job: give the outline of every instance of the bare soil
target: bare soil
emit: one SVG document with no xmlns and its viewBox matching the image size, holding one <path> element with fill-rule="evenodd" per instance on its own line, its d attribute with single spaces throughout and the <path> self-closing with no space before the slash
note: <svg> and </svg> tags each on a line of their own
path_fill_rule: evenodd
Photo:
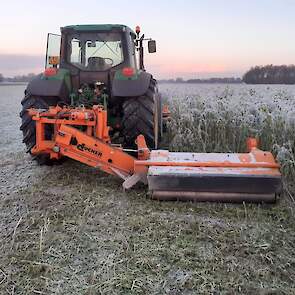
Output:
<svg viewBox="0 0 295 295">
<path fill-rule="evenodd" d="M 120 180 L 70 160 L 59 166 L 37 166 L 25 152 L 19 128 L 20 122 L 18 115 L 25 86 L 0 86 L 0 150 L 0 294 L 185 294 L 295 294 L 295 232 L 294 207 L 289 197 L 284 195 L 276 205 L 243 205 L 158 202 L 150 200 L 143 186 L 125 194 L 122 190 Z"/>
</svg>

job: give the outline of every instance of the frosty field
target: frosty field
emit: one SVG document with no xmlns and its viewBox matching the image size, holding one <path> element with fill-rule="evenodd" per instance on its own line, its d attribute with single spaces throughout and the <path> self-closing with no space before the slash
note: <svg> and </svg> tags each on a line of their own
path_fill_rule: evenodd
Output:
<svg viewBox="0 0 295 295">
<path fill-rule="evenodd" d="M 127 193 L 122 192 L 120 180 L 96 170 L 68 160 L 62 166 L 40 167 L 31 161 L 21 142 L 18 113 L 25 86 L 0 86 L 0 251 L 0 294 L 174 294 L 295 294 L 295 231 L 293 185 L 295 174 L 294 162 L 295 128 L 295 86 L 203 85 L 161 84 L 160 89 L 173 115 L 168 127 L 166 142 L 171 141 L 170 148 L 179 151 L 244 151 L 246 138 L 250 135 L 260 137 L 262 148 L 272 150 L 282 165 L 284 176 L 284 192 L 276 205 L 245 205 L 156 202 L 149 199 L 143 186 Z"/>
</svg>

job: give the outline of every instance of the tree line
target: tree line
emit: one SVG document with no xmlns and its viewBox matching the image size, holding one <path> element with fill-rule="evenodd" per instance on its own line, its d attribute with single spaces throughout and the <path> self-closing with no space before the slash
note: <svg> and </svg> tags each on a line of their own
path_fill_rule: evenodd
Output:
<svg viewBox="0 0 295 295">
<path fill-rule="evenodd" d="M 30 73 L 26 75 L 19 75 L 12 77 L 4 77 L 3 74 L 0 73 L 0 82 L 30 82 L 36 75 L 32 73 Z"/>
<path fill-rule="evenodd" d="M 257 66 L 253 67 L 248 71 L 244 74 L 243 79 L 244 82 L 248 84 L 295 84 L 295 65 L 277 65 L 279 66 L 271 65 L 267 65 L 265 66 Z"/>
<path fill-rule="evenodd" d="M 233 77 L 217 78 L 199 79 L 192 79 L 184 80 L 184 79 L 179 77 L 179 78 L 174 79 L 160 80 L 158 81 L 161 83 L 188 83 L 192 84 L 207 83 L 231 83 L 242 83 L 242 79 L 240 78 Z"/>
<path fill-rule="evenodd" d="M 257 66 L 253 67 L 243 75 L 243 78 L 230 77 L 220 78 L 196 79 L 191 79 L 185 80 L 180 77 L 175 79 L 161 80 L 158 82 L 167 83 L 206 83 L 240 83 L 244 82 L 247 84 L 295 84 L 295 65 L 280 65 L 276 66 L 271 64 L 272 65 L 261 66 Z M 30 82 L 36 75 L 32 73 L 25 75 L 19 75 L 12 77 L 4 77 L 0 72 L 0 82 Z"/>
</svg>

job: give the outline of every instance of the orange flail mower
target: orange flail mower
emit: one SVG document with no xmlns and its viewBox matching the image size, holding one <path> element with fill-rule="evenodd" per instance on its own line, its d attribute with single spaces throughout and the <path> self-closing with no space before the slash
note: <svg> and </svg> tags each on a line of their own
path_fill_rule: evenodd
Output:
<svg viewBox="0 0 295 295">
<path fill-rule="evenodd" d="M 245 201 L 266 202 L 273 202 L 280 191 L 281 183 L 281 175 L 279 171 L 279 166 L 271 153 L 262 151 L 258 148 L 257 139 L 251 138 L 247 140 L 248 153 L 178 153 L 165 150 L 149 150 L 143 135 L 139 135 L 136 140 L 137 148 L 137 157 L 133 156 L 120 146 L 111 143 L 107 121 L 107 111 L 101 105 L 95 105 L 91 108 L 79 107 L 51 107 L 47 110 L 43 110 L 31 108 L 28 113 L 36 123 L 36 143 L 30 152 L 35 155 L 48 154 L 52 160 L 68 157 L 85 164 L 100 169 L 105 172 L 123 178 L 123 189 L 131 189 L 137 182 L 147 183 L 153 199 L 162 200 L 179 200 L 241 202 Z M 51 139 L 46 138 L 45 127 L 51 125 L 54 131 Z M 164 109 L 165 114 L 169 113 L 168 109 Z"/>
</svg>

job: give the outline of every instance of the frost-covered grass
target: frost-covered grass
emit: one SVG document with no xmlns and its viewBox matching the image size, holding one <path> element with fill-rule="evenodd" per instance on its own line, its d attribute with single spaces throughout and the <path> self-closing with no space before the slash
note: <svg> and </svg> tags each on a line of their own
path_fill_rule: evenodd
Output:
<svg viewBox="0 0 295 295">
<path fill-rule="evenodd" d="M 167 99 L 172 115 L 169 125 L 169 133 L 170 149 L 177 151 L 220 152 L 242 152 L 246 150 L 246 137 L 253 136 L 259 138 L 261 148 L 273 152 L 281 164 L 284 177 L 290 181 L 295 178 L 295 86 L 275 86 L 261 85 L 257 86 L 243 85 L 209 85 L 161 84 L 161 90 L 163 97 Z"/>
</svg>

